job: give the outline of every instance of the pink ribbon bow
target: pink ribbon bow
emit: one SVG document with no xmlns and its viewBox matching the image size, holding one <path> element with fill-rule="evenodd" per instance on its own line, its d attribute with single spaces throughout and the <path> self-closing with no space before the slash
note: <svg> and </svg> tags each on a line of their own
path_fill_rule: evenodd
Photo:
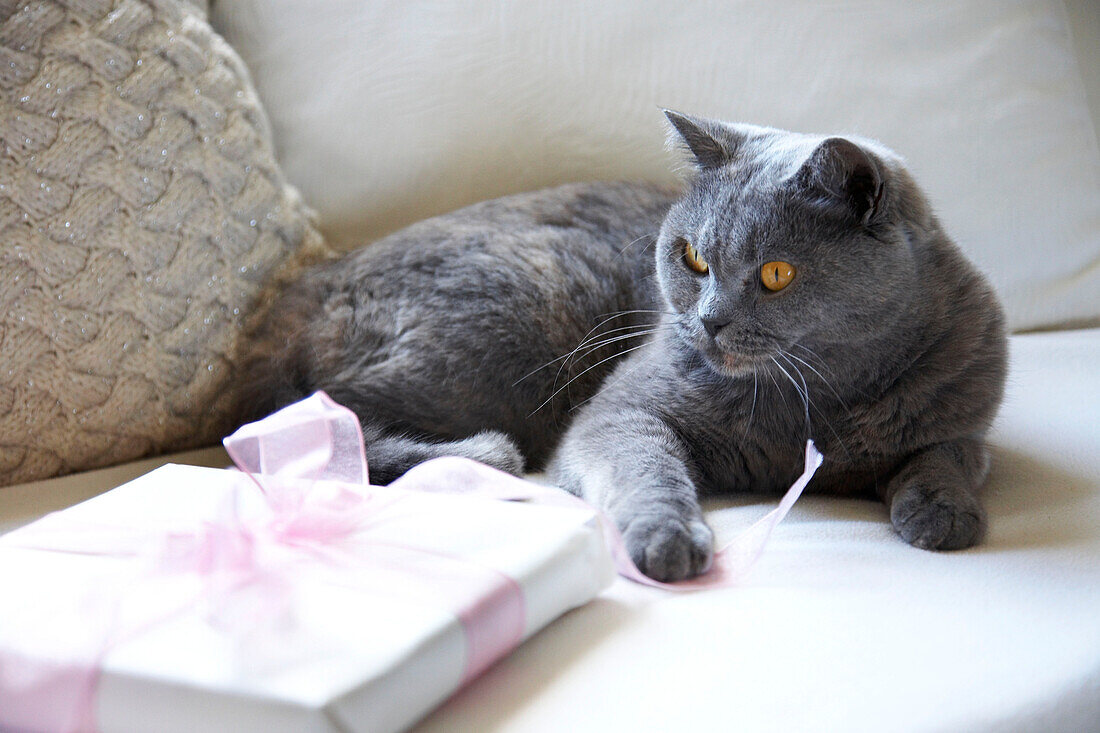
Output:
<svg viewBox="0 0 1100 733">
<path fill-rule="evenodd" d="M 351 411 L 333 401 L 322 391 L 291 405 L 258 422 L 245 425 L 222 441 L 232 459 L 257 485 L 277 512 L 276 525 L 284 542 L 303 546 L 322 547 L 387 518 L 384 512 L 400 499 L 383 501 L 380 497 L 351 489 L 356 485 L 368 490 L 368 470 L 359 420 Z M 515 580 L 487 567 L 436 554 L 426 558 L 422 547 L 386 543 L 389 565 L 416 569 L 412 576 L 430 582 L 413 585 L 402 583 L 402 596 L 416 596 L 454 610 L 465 631 L 467 657 L 463 682 L 475 677 L 519 644 L 525 627 L 524 595 Z M 318 491 L 325 497 L 319 503 L 313 499 Z M 375 544 L 371 549 L 375 556 L 382 549 Z M 391 489 L 410 488 L 396 484 Z"/>
</svg>

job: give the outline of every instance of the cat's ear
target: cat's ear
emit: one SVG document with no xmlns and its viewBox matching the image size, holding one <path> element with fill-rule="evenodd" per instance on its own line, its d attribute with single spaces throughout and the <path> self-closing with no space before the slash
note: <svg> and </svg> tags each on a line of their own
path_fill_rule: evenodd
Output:
<svg viewBox="0 0 1100 733">
<path fill-rule="evenodd" d="M 819 195 L 824 195 L 845 206 L 854 218 L 865 225 L 872 223 L 881 211 L 884 186 L 883 168 L 872 153 L 852 141 L 838 137 L 831 137 L 820 143 L 795 175 L 794 179 L 797 185 Z"/>
<path fill-rule="evenodd" d="M 681 142 L 686 146 L 702 169 L 716 168 L 728 162 L 735 156 L 741 136 L 727 126 L 719 122 L 686 115 L 665 108 L 664 113 L 675 131 L 670 134 L 670 139 Z"/>
</svg>

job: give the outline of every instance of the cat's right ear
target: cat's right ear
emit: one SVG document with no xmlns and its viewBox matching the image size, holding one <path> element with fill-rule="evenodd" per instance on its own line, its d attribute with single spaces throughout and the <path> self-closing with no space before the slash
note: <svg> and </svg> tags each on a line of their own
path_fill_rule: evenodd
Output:
<svg viewBox="0 0 1100 733">
<path fill-rule="evenodd" d="M 882 168 L 872 153 L 854 142 L 840 137 L 830 137 L 819 144 L 793 178 L 799 186 L 834 201 L 843 203 L 851 214 L 863 224 L 870 224 L 881 213 L 884 184 Z"/>
<path fill-rule="evenodd" d="M 687 147 L 701 169 L 717 168 L 728 162 L 735 156 L 740 138 L 737 134 L 722 123 L 679 113 L 672 110 L 664 109 L 664 113 L 674 129 L 670 133 L 671 141 L 681 143 Z"/>
</svg>

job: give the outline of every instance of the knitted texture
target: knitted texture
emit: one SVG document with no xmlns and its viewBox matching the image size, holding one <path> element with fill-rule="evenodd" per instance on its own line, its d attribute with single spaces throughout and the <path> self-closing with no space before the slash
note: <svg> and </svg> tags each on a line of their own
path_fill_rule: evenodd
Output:
<svg viewBox="0 0 1100 733">
<path fill-rule="evenodd" d="M 266 121 L 240 59 L 209 27 L 200 0 L 0 0 L 0 329 L 0 486 L 214 442 L 230 427 L 233 377 L 247 321 L 268 298 L 274 282 L 292 276 L 295 269 L 327 253 L 298 195 L 287 186 L 275 162 Z"/>
</svg>

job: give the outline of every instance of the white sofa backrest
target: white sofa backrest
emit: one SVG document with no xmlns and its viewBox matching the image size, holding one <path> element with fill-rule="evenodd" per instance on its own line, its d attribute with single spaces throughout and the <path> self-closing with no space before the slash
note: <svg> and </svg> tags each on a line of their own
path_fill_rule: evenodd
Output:
<svg viewBox="0 0 1100 733">
<path fill-rule="evenodd" d="M 286 173 L 320 212 L 322 227 L 339 247 L 356 246 L 416 220 L 486 198 L 572 180 L 635 178 L 671 180 L 680 161 L 665 148 L 661 105 L 703 115 L 813 132 L 854 133 L 877 139 L 906 157 L 954 237 L 993 280 L 1007 306 L 1012 328 L 1027 329 L 1100 322 L 1100 155 L 1065 6 L 1058 0 L 934 0 L 904 3 L 893 0 L 732 2 L 533 0 L 517 3 L 458 0 L 394 3 L 371 0 L 214 0 L 214 22 L 243 55 L 267 106 Z"/>
</svg>

